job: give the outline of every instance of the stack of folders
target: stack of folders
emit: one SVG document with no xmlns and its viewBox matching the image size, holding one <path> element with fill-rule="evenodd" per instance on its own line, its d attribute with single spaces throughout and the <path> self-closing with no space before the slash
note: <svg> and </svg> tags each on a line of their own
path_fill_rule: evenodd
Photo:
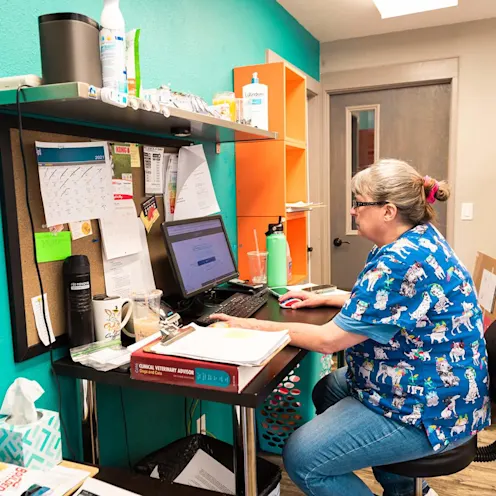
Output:
<svg viewBox="0 0 496 496">
<path fill-rule="evenodd" d="M 241 392 L 258 374 L 269 361 L 290 342 L 288 331 L 269 332 L 232 328 L 205 328 L 192 324 L 171 340 L 164 343 L 157 341 L 135 352 L 131 357 L 131 374 L 133 379 L 221 390 L 232 392 Z"/>
</svg>

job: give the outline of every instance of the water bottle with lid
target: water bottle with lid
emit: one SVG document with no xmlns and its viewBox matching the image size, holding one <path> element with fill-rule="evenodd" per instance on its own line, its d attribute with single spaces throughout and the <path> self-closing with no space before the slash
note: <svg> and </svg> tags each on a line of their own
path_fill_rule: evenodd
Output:
<svg viewBox="0 0 496 496">
<path fill-rule="evenodd" d="M 267 282 L 269 287 L 279 287 L 286 286 L 288 282 L 287 277 L 287 243 L 281 216 L 277 224 L 269 224 L 268 230 L 266 233 L 266 245 L 268 254 L 267 267 Z"/>
</svg>

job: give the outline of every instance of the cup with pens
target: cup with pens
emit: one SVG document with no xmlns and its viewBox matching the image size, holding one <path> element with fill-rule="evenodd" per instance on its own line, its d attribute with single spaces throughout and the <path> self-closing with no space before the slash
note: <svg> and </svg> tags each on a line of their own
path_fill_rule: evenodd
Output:
<svg viewBox="0 0 496 496">
<path fill-rule="evenodd" d="M 252 251 L 247 253 L 248 257 L 251 279 L 252 284 L 267 284 L 267 260 L 268 252 L 264 251 L 260 251 L 259 247 L 257 234 L 254 228 L 254 234 L 256 251 Z"/>
</svg>

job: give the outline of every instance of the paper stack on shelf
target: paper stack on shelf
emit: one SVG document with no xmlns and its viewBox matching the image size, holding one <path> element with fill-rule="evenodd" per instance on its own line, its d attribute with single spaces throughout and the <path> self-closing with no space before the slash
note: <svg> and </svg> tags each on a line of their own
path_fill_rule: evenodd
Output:
<svg viewBox="0 0 496 496">
<path fill-rule="evenodd" d="M 233 328 L 213 327 L 205 328 L 192 324 L 176 337 L 165 343 L 160 343 L 152 347 L 152 351 L 158 354 L 183 357 L 191 359 L 253 367 L 262 366 L 275 354 L 282 349 L 289 343 L 290 339 L 287 331 L 270 332 Z"/>
<path fill-rule="evenodd" d="M 29 469 L 15 465 L 0 463 L 0 493 L 9 496 L 22 496 L 30 494 L 35 495 L 48 494 L 51 496 L 63 496 L 70 493 L 92 474 L 88 471 L 70 468 L 58 465 L 49 470 L 41 470 Z"/>
<path fill-rule="evenodd" d="M 300 202 L 290 203 L 286 203 L 286 212 L 288 213 L 299 212 L 310 211 L 316 208 L 324 207 L 323 203 L 318 203 L 308 202 L 298 201 Z"/>
</svg>

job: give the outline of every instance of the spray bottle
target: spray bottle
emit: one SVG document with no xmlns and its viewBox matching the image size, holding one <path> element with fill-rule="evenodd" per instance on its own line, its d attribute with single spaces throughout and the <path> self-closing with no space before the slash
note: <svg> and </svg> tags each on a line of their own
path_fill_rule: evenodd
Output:
<svg viewBox="0 0 496 496">
<path fill-rule="evenodd" d="M 277 224 L 269 224 L 269 228 L 266 234 L 266 245 L 268 253 L 267 268 L 267 282 L 269 287 L 281 287 L 286 286 L 288 282 L 287 275 L 287 243 L 281 216 Z"/>
<path fill-rule="evenodd" d="M 126 64 L 126 44 L 125 21 L 119 7 L 119 0 L 104 0 L 104 7 L 101 14 L 100 25 L 100 55 L 102 66 L 102 71 L 103 87 L 117 91 L 126 102 L 122 102 L 127 104 L 127 87 Z"/>
</svg>

